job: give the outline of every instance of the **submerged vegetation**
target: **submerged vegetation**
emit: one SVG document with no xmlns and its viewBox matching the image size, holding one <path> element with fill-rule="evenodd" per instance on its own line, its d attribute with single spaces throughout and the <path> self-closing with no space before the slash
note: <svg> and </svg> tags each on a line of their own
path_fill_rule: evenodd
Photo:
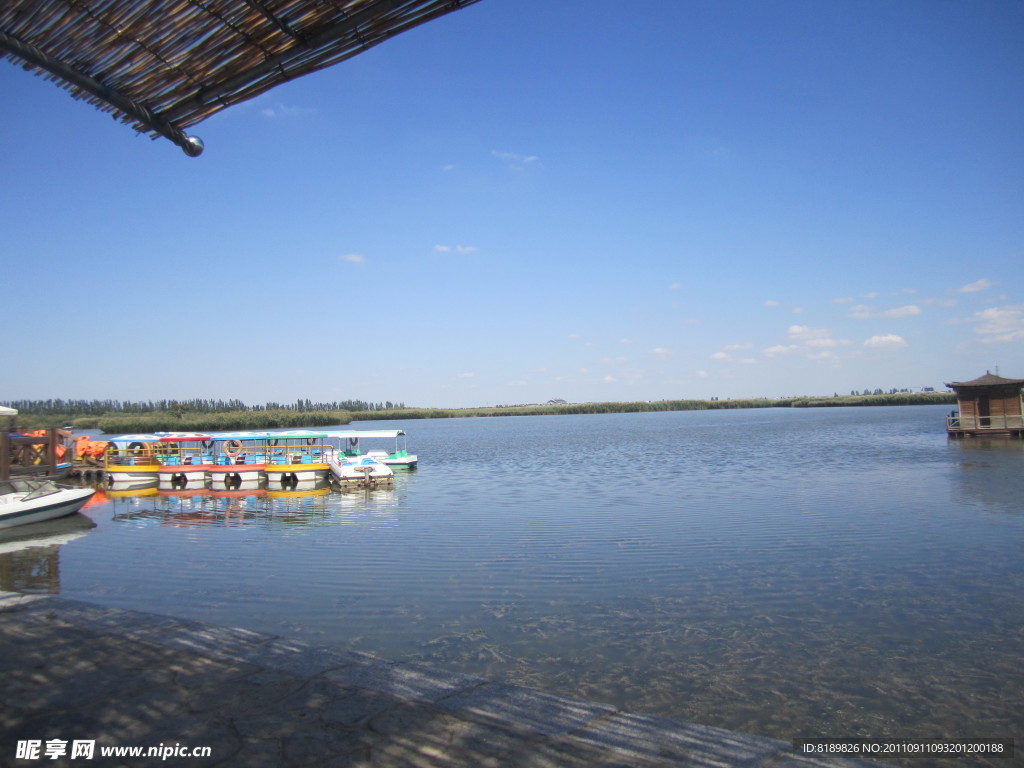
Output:
<svg viewBox="0 0 1024 768">
<path fill-rule="evenodd" d="M 239 400 L 165 400 L 140 403 L 113 401 L 79 401 L 75 400 L 17 401 L 1 403 L 19 410 L 18 424 L 23 429 L 69 425 L 78 429 L 98 429 L 107 434 L 164 431 L 200 431 L 253 430 L 340 425 L 355 421 L 444 418 L 645 412 L 786 407 L 797 408 L 947 404 L 956 402 L 954 394 L 937 392 L 896 392 L 887 394 L 871 394 L 821 397 L 679 400 L 519 405 L 456 409 L 407 408 L 401 403 L 372 403 L 356 400 L 326 403 L 299 400 L 290 405 L 271 403 L 260 406 L 247 406 Z"/>
</svg>

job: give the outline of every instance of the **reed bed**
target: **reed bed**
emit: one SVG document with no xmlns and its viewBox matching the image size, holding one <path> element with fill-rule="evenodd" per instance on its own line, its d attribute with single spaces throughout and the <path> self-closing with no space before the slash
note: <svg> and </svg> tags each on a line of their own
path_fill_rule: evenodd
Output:
<svg viewBox="0 0 1024 768">
<path fill-rule="evenodd" d="M 705 399 L 648 401 L 524 405 L 457 409 L 429 409 L 411 408 L 382 411 L 352 411 L 351 416 L 354 421 L 515 416 L 586 414 L 677 411 L 790 407 L 794 408 L 926 405 L 956 403 L 953 393 L 896 393 L 894 394 L 821 397 L 763 398 L 712 400 Z"/>
<path fill-rule="evenodd" d="M 330 408 L 303 400 L 290 407 L 245 407 L 228 410 L 186 410 L 170 407 L 158 407 L 151 411 L 124 410 L 101 414 L 77 412 L 70 408 L 65 412 L 24 413 L 18 417 L 19 428 L 26 429 L 71 425 L 77 429 L 99 429 L 108 434 L 136 432 L 254 430 L 342 425 L 355 421 L 396 420 L 617 413 L 734 409 L 781 408 L 857 407 L 952 404 L 956 402 L 954 393 L 933 392 L 811 397 L 726 399 L 701 399 L 524 405 L 455 409 L 388 407 L 366 403 L 372 407 L 367 410 Z M 309 407 L 298 407 L 305 402 Z M 363 401 L 350 401 L 354 405 Z"/>
</svg>

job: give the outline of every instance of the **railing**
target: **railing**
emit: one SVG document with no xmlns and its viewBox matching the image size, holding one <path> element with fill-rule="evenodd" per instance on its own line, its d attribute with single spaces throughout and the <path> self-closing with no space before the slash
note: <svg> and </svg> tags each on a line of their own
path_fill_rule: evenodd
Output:
<svg viewBox="0 0 1024 768">
<path fill-rule="evenodd" d="M 208 449 L 200 447 L 182 447 L 172 444 L 159 446 L 156 450 L 156 459 L 161 465 L 168 466 L 209 465 L 214 463 L 215 458 L 212 452 Z"/>
<path fill-rule="evenodd" d="M 157 444 L 145 443 L 147 444 L 135 444 L 125 448 L 121 448 L 111 445 L 107 450 L 104 456 L 106 466 L 132 466 L 151 465 L 160 463 L 158 459 Z"/>
<path fill-rule="evenodd" d="M 971 416 L 953 415 L 947 416 L 947 430 L 952 431 L 996 429 L 1024 429 L 1024 415 L 1017 414 L 994 416 Z"/>
<path fill-rule="evenodd" d="M 335 450 L 334 446 L 326 444 L 314 444 L 310 445 L 272 446 L 267 449 L 266 463 L 270 465 L 281 465 L 323 463 L 328 463 L 331 453 Z"/>
<path fill-rule="evenodd" d="M 30 435 L 12 434 L 5 431 L 0 434 L 0 480 L 10 479 L 12 472 L 28 471 L 41 474 L 56 474 L 58 464 L 72 459 L 68 447 L 72 433 L 55 428 L 51 428 Z"/>
</svg>

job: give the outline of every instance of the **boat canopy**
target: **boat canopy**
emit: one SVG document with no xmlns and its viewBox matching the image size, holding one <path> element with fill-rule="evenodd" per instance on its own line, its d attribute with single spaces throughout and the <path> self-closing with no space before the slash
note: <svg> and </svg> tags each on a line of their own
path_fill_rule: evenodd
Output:
<svg viewBox="0 0 1024 768">
<path fill-rule="evenodd" d="M 142 443 L 153 442 L 205 441 L 215 439 L 210 434 L 202 433 L 168 432 L 158 432 L 151 434 L 137 434 L 117 435 L 105 438 L 107 442 L 118 443 L 125 443 L 138 442 Z"/>
<path fill-rule="evenodd" d="M 196 441 L 256 440 L 321 439 L 327 438 L 348 439 L 395 438 L 406 435 L 405 430 L 398 430 L 368 430 L 326 431 L 293 430 L 260 432 L 248 431 L 200 433 L 170 432 L 161 432 L 150 434 L 137 434 L 117 435 L 106 438 L 109 443 Z"/>
<path fill-rule="evenodd" d="M 160 437 L 160 441 L 165 442 L 177 442 L 192 441 L 190 442 L 200 441 L 204 442 L 213 440 L 212 436 L 208 434 L 196 433 L 157 433 Z"/>
<path fill-rule="evenodd" d="M 233 432 L 211 433 L 209 438 L 216 441 L 239 440 L 265 440 L 269 435 L 275 433 L 245 431 Z"/>
<path fill-rule="evenodd" d="M 289 430 L 285 431 L 277 431 L 264 433 L 267 438 L 272 439 L 318 439 L 326 437 L 327 433 L 320 431 L 296 430 Z"/>
<path fill-rule="evenodd" d="M 129 434 L 125 435 L 117 435 L 106 438 L 107 442 L 115 443 L 150 442 L 160 442 L 162 438 L 161 435 L 153 434 Z"/>
<path fill-rule="evenodd" d="M 362 431 L 332 431 L 324 433 L 327 437 L 344 439 L 377 438 L 394 438 L 407 435 L 403 430 L 364 430 Z"/>
</svg>

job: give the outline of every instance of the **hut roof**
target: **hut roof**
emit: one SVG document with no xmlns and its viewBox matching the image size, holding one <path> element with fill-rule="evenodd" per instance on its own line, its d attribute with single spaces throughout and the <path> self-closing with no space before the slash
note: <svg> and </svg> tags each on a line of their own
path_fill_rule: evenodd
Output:
<svg viewBox="0 0 1024 768">
<path fill-rule="evenodd" d="M 7 0 L 0 4 L 0 58 L 6 58 L 63 86 L 76 98 L 84 99 L 142 132 L 168 137 L 193 157 L 202 151 L 202 142 L 182 130 L 231 105 L 252 98 L 281 83 L 343 61 L 399 33 L 479 1 L 471 0 Z"/>
<path fill-rule="evenodd" d="M 951 388 L 982 387 L 1024 386 L 1024 379 L 1012 379 L 1004 378 L 986 371 L 986 374 L 973 380 L 962 382 L 953 382 L 947 383 L 944 385 Z"/>
</svg>

